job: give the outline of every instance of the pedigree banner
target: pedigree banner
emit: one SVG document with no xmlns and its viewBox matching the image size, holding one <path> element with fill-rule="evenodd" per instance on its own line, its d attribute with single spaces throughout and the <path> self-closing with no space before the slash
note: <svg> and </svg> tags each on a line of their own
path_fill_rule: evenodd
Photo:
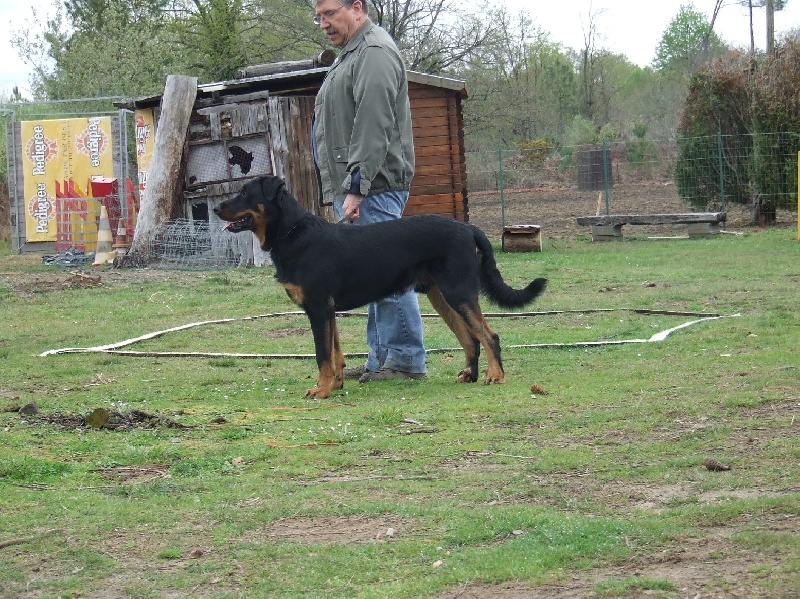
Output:
<svg viewBox="0 0 800 599">
<path fill-rule="evenodd" d="M 113 177 L 113 166 L 111 117 L 95 117 L 21 122 L 24 175 L 24 194 L 26 210 L 26 238 L 28 242 L 56 241 L 56 189 L 62 187 L 71 180 L 84 190 L 93 176 Z"/>
<path fill-rule="evenodd" d="M 152 161 L 154 146 L 154 135 L 155 131 L 154 120 L 154 111 L 151 109 L 137 109 L 134 116 L 135 124 L 136 155 L 137 159 L 138 181 L 139 200 L 142 201 L 146 187 L 149 168 Z"/>
</svg>

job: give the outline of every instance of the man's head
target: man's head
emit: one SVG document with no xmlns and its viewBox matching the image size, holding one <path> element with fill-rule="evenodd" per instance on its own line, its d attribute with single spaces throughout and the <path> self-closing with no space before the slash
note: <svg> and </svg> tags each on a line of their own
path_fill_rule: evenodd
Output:
<svg viewBox="0 0 800 599">
<path fill-rule="evenodd" d="M 314 22 L 323 29 L 334 46 L 343 47 L 349 42 L 367 18 L 367 0 L 315 0 L 315 15 Z"/>
</svg>

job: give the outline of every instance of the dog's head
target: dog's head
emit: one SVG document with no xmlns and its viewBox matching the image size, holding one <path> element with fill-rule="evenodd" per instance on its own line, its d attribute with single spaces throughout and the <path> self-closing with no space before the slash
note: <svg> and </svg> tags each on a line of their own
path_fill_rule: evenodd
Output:
<svg viewBox="0 0 800 599">
<path fill-rule="evenodd" d="M 253 232 L 259 240 L 260 245 L 266 249 L 269 228 L 281 218 L 283 210 L 280 201 L 285 193 L 284 180 L 273 176 L 262 176 L 254 179 L 245 184 L 237 195 L 232 198 L 221 203 L 214 211 L 219 218 L 228 222 L 222 229 L 235 233 L 248 230 Z"/>
</svg>

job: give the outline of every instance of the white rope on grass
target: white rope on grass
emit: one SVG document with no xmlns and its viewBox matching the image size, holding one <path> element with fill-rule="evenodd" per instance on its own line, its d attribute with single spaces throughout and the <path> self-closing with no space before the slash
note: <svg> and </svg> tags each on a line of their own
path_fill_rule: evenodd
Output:
<svg viewBox="0 0 800 599">
<path fill-rule="evenodd" d="M 315 354 L 293 354 L 190 352 L 166 352 L 121 350 L 120 348 L 132 345 L 139 342 L 156 338 L 166 334 L 203 326 L 284 316 L 304 315 L 304 311 L 289 311 L 245 317 L 219 319 L 186 324 L 160 331 L 151 332 L 139 337 L 101 346 L 79 348 L 75 347 L 48 350 L 38 355 L 42 357 L 74 353 L 101 353 L 133 357 L 176 357 L 281 359 L 285 358 L 304 359 L 315 358 Z M 589 313 L 619 311 L 631 311 L 642 314 L 675 315 L 694 315 L 703 317 L 657 333 L 647 339 L 609 340 L 562 343 L 522 344 L 504 346 L 509 349 L 591 347 L 631 344 L 650 343 L 664 341 L 671 333 L 703 322 L 740 316 L 740 314 L 727 315 L 655 310 L 625 309 L 589 309 L 537 312 L 507 313 L 486 313 L 485 317 L 512 317 L 574 313 Z M 430 348 L 425 351 L 431 354 L 464 351 L 460 346 L 455 348 Z M 366 313 L 342 312 L 336 315 L 341 317 L 366 316 Z M 362 352 L 344 354 L 347 358 L 365 357 L 368 353 Z M 423 314 L 423 317 L 438 317 L 438 314 Z"/>
</svg>

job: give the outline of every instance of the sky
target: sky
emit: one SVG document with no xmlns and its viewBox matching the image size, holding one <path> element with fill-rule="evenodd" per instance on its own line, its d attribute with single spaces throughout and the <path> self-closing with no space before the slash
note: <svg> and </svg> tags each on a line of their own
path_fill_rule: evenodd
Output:
<svg viewBox="0 0 800 599">
<path fill-rule="evenodd" d="M 682 5 L 689 4 L 709 17 L 715 0 L 564 0 L 537 2 L 526 0 L 501 0 L 512 15 L 522 9 L 527 10 L 536 26 L 549 33 L 549 38 L 568 48 L 581 49 L 592 14 L 596 25 L 597 38 L 595 46 L 626 56 L 630 61 L 641 66 L 648 66 L 653 59 L 658 42 Z M 24 96 L 28 95 L 29 68 L 10 45 L 11 32 L 19 30 L 27 21 L 31 21 L 31 7 L 36 7 L 40 14 L 52 14 L 54 0 L 0 0 L 0 99 L 7 98 L 15 85 L 19 86 Z M 715 31 L 724 41 L 735 46 L 749 47 L 749 21 L 746 9 L 736 6 L 732 2 L 723 8 L 715 24 Z M 775 19 L 776 37 L 793 28 L 800 28 L 800 0 L 789 0 L 785 10 L 777 13 Z M 765 44 L 764 9 L 755 10 L 754 25 L 757 47 L 763 49 Z"/>
</svg>

